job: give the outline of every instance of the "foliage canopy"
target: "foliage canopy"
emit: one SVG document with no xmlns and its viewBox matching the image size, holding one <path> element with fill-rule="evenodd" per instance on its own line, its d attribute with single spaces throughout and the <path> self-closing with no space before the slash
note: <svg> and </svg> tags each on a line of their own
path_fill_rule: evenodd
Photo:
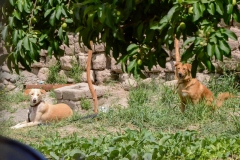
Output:
<svg viewBox="0 0 240 160">
<path fill-rule="evenodd" d="M 7 60 L 9 68 L 13 62 L 13 66 L 18 72 L 18 61 L 28 69 L 34 61 L 39 59 L 40 49 L 47 49 L 49 55 L 53 55 L 57 57 L 63 55 L 63 51 L 58 47 L 63 43 L 68 44 L 67 32 L 79 33 L 79 41 L 90 48 L 89 41 L 91 40 L 95 43 L 104 43 L 106 46 L 106 52 L 108 55 L 112 51 L 113 56 L 120 62 L 122 62 L 124 70 L 129 72 L 138 73 L 146 66 L 150 69 L 157 64 L 164 67 L 168 56 L 166 49 L 170 51 L 174 49 L 174 42 L 175 34 L 178 39 L 182 38 L 184 42 L 183 46 L 184 50 L 181 61 L 186 62 L 189 58 L 193 58 L 193 73 L 196 73 L 197 66 L 203 64 L 210 70 L 215 69 L 210 60 L 214 57 L 219 60 L 223 60 L 223 56 L 231 57 L 231 50 L 227 42 L 228 38 L 237 40 L 236 34 L 224 28 L 219 28 L 218 23 L 223 19 L 226 25 L 230 25 L 234 21 L 240 22 L 240 14 L 238 6 L 240 0 L 145 0 L 78 0 L 74 1 L 60 0 L 52 0 L 48 1 L 40 0 L 33 1 L 27 0 L 10 0 L 2 7 L 5 24 L 2 30 L 2 36 L 9 53 Z"/>
</svg>

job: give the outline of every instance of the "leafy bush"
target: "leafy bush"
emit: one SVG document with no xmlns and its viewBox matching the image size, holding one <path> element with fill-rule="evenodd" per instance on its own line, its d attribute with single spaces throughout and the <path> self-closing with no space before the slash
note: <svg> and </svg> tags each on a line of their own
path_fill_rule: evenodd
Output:
<svg viewBox="0 0 240 160">
<path fill-rule="evenodd" d="M 174 134 L 166 133 L 152 133 L 146 130 L 142 130 L 138 131 L 134 130 L 126 130 L 124 134 L 101 136 L 97 138 L 93 138 L 89 139 L 85 138 L 80 138 L 75 134 L 70 137 L 63 138 L 59 135 L 44 140 L 38 145 L 33 144 L 40 152 L 54 159 L 84 159 L 88 160 L 97 159 L 125 159 L 123 160 L 132 159 L 204 159 L 213 159 L 240 158 L 240 137 L 225 137 L 211 136 L 204 138 L 199 138 L 197 133 L 193 131 L 178 132 Z"/>
</svg>

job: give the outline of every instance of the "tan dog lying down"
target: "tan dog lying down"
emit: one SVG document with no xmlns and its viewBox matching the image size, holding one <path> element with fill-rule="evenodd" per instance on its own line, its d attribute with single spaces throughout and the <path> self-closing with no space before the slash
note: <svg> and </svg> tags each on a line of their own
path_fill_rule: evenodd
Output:
<svg viewBox="0 0 240 160">
<path fill-rule="evenodd" d="M 67 105 L 62 103 L 54 105 L 49 104 L 45 103 L 42 99 L 42 95 L 46 93 L 44 90 L 38 89 L 29 89 L 25 91 L 25 95 L 26 94 L 30 95 L 30 107 L 28 111 L 28 116 L 27 120 L 23 122 L 11 127 L 13 129 L 15 129 L 25 127 L 35 126 L 42 123 L 48 122 L 61 120 L 61 119 L 69 117 L 73 115 L 73 112 L 71 108 Z"/>
<path fill-rule="evenodd" d="M 180 97 L 181 101 L 181 111 L 184 112 L 186 107 L 186 103 L 189 101 L 193 103 L 194 104 L 198 103 L 201 100 L 205 100 L 207 105 L 213 107 L 214 110 L 216 105 L 217 108 L 218 107 L 220 107 L 224 101 L 225 100 L 231 97 L 235 97 L 229 93 L 227 92 L 219 94 L 216 100 L 214 102 L 214 97 L 212 92 L 205 86 L 199 82 L 196 78 L 192 78 L 191 73 L 191 64 L 182 64 L 181 62 L 177 62 L 175 65 L 176 69 L 176 74 L 178 81 L 178 93 Z"/>
</svg>

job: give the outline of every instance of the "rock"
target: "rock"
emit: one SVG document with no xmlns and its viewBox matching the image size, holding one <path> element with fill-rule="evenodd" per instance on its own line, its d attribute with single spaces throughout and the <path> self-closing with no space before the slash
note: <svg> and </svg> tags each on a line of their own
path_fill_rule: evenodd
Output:
<svg viewBox="0 0 240 160">
<path fill-rule="evenodd" d="M 240 30 L 236 27 L 232 26 L 234 27 L 230 27 L 230 31 L 231 31 L 235 33 L 237 37 L 240 37 Z"/>
<path fill-rule="evenodd" d="M 37 76 L 38 78 L 44 81 L 46 81 L 48 77 L 49 69 L 47 68 L 41 68 L 38 73 Z"/>
<path fill-rule="evenodd" d="M 93 51 L 96 52 L 105 52 L 105 46 L 102 44 L 95 44 L 93 48 Z"/>
<path fill-rule="evenodd" d="M 11 76 L 11 74 L 7 72 L 0 72 L 0 79 L 3 79 L 10 80 Z"/>
<path fill-rule="evenodd" d="M 128 91 L 132 88 L 135 88 L 137 86 L 137 82 L 133 79 L 129 78 L 130 79 L 126 79 L 123 83 L 122 81 L 122 86 L 124 90 Z"/>
<path fill-rule="evenodd" d="M 70 45 L 69 47 L 66 45 L 64 45 L 64 48 L 65 54 L 71 56 L 75 54 L 75 49 L 74 45 Z"/>
<path fill-rule="evenodd" d="M 210 79 L 211 78 L 208 74 L 198 73 L 197 72 L 196 77 L 201 83 L 207 83 Z"/>
<path fill-rule="evenodd" d="M 74 79 L 71 78 L 67 78 L 67 83 L 74 83 Z"/>
<path fill-rule="evenodd" d="M 165 81 L 170 81 L 175 80 L 175 73 L 173 72 L 165 72 Z"/>
<path fill-rule="evenodd" d="M 53 55 L 52 57 L 48 56 L 46 58 L 46 67 L 50 67 L 55 65 L 59 62 L 57 60 Z"/>
<path fill-rule="evenodd" d="M 90 78 L 93 84 L 95 82 L 95 78 L 94 71 L 92 70 L 90 70 Z M 87 82 L 87 73 L 85 72 L 82 73 L 81 81 L 83 82 Z"/>
<path fill-rule="evenodd" d="M 38 75 L 40 68 L 32 68 L 31 71 L 33 74 Z"/>
<path fill-rule="evenodd" d="M 230 40 L 229 38 L 228 43 L 232 51 L 238 49 L 239 47 L 239 42 L 237 41 L 235 41 L 231 39 Z"/>
<path fill-rule="evenodd" d="M 59 73 L 59 76 L 63 79 L 67 79 L 67 73 L 63 70 L 62 69 Z"/>
<path fill-rule="evenodd" d="M 166 65 L 165 72 L 175 72 L 175 62 L 173 61 L 169 61 L 171 62 L 167 62 Z"/>
<path fill-rule="evenodd" d="M 110 66 L 111 70 L 111 71 L 121 74 L 123 73 L 121 66 L 121 64 L 120 63 L 116 64 L 118 62 L 113 58 L 111 58 L 111 68 Z"/>
<path fill-rule="evenodd" d="M 37 84 L 39 80 L 37 76 L 34 74 L 30 72 L 26 71 L 23 71 L 19 74 L 23 76 L 24 82 L 26 84 Z"/>
<path fill-rule="evenodd" d="M 74 36 L 72 35 L 68 35 L 69 43 L 69 45 L 73 45 L 74 43 Z"/>
<path fill-rule="evenodd" d="M 12 74 L 10 80 L 8 80 L 12 83 L 16 83 L 19 78 L 20 77 L 16 74 Z"/>
<path fill-rule="evenodd" d="M 87 62 L 88 56 L 83 54 L 84 55 L 79 55 L 78 58 L 78 62 L 80 66 L 82 69 L 86 70 L 87 66 Z M 91 66 L 91 68 L 92 68 L 92 67 Z"/>
<path fill-rule="evenodd" d="M 0 83 L 0 91 L 5 88 L 5 85 L 2 83 Z"/>
<path fill-rule="evenodd" d="M 123 82 L 131 77 L 132 78 L 132 76 L 131 76 L 127 73 L 123 73 L 119 74 L 119 81 L 122 82 Z"/>
<path fill-rule="evenodd" d="M 145 67 L 145 72 L 150 73 L 154 73 L 155 72 L 159 73 L 160 72 L 164 72 L 164 68 L 160 67 L 160 65 L 155 65 L 157 66 L 153 66 L 150 71 L 148 68 L 148 67 L 145 66 L 144 69 Z M 170 65 L 170 62 L 169 63 Z"/>
<path fill-rule="evenodd" d="M 77 61 L 75 56 L 63 56 L 65 57 L 61 57 L 60 60 L 61 69 L 66 70 L 71 70 L 72 68 L 72 64 L 77 62 Z"/>
<path fill-rule="evenodd" d="M 10 91 L 16 88 L 16 86 L 12 84 L 8 84 L 7 86 L 6 84 L 6 91 Z"/>
<path fill-rule="evenodd" d="M 104 81 L 112 79 L 111 78 L 111 74 L 110 70 L 106 69 L 105 70 L 99 71 L 96 70 L 95 72 L 96 80 L 97 85 L 98 84 L 102 84 Z"/>
<path fill-rule="evenodd" d="M 46 57 L 48 53 L 47 50 L 45 50 L 41 49 L 40 54 L 40 56 L 42 56 Z"/>
<path fill-rule="evenodd" d="M 31 67 L 34 68 L 41 68 L 45 66 L 45 64 L 41 62 L 36 62 L 32 64 Z"/>
<path fill-rule="evenodd" d="M 9 82 L 9 80 L 8 82 L 5 78 L 3 81 L 4 86 L 5 85 L 11 84 Z"/>
<path fill-rule="evenodd" d="M 78 84 L 62 87 L 54 90 L 54 91 L 56 95 L 57 99 L 67 100 L 78 101 L 82 98 L 92 98 L 92 96 L 91 94 L 87 83 L 78 83 Z M 96 91 L 97 97 L 100 97 L 104 95 L 106 90 L 106 87 L 102 86 L 99 86 L 93 85 L 93 87 Z"/>
<path fill-rule="evenodd" d="M 102 54 L 93 54 L 92 59 L 92 68 L 95 70 L 104 70 L 106 68 L 107 64 L 107 60 L 105 54 L 101 53 Z"/>
<path fill-rule="evenodd" d="M 170 87 L 176 87 L 177 85 L 178 80 L 173 80 L 171 81 L 167 81 L 164 83 L 162 84 Z"/>
<path fill-rule="evenodd" d="M 5 72 L 10 73 L 10 72 L 9 68 L 5 65 L 1 67 L 2 71 Z"/>
</svg>

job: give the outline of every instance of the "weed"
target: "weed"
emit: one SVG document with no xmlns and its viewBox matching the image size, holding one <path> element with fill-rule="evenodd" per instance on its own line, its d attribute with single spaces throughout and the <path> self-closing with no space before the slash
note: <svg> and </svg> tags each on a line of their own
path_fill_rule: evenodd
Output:
<svg viewBox="0 0 240 160">
<path fill-rule="evenodd" d="M 81 99 L 81 108 L 85 110 L 88 110 L 93 107 L 92 106 L 90 99 Z"/>
<path fill-rule="evenodd" d="M 48 76 L 46 82 L 50 84 L 63 84 L 67 83 L 67 78 L 64 76 L 59 74 L 59 72 L 61 67 L 59 62 L 56 63 L 56 64 L 49 67 L 49 71 Z"/>
<path fill-rule="evenodd" d="M 79 65 L 80 64 L 74 61 L 71 62 L 72 66 L 72 67 L 68 74 L 69 78 L 75 79 L 74 80 L 74 82 L 77 83 L 81 82 L 82 79 L 81 79 L 83 71 L 82 67 Z"/>
</svg>

